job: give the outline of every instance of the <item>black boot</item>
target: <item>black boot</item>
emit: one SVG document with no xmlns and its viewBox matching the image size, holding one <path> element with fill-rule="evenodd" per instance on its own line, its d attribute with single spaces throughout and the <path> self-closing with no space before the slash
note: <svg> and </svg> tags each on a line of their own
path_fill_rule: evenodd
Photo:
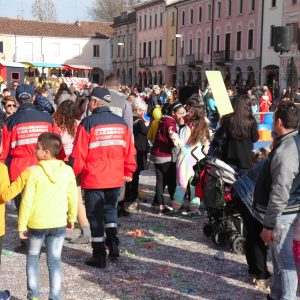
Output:
<svg viewBox="0 0 300 300">
<path fill-rule="evenodd" d="M 115 260 L 120 256 L 119 253 L 118 244 L 119 246 L 119 240 L 117 236 L 117 228 L 106 228 L 106 238 L 107 236 L 105 243 L 109 250 L 109 252 L 108 257 L 113 260 Z"/>
<path fill-rule="evenodd" d="M 122 201 L 118 203 L 118 217 L 127 217 L 131 214 L 126 210 L 125 201 Z"/>
<path fill-rule="evenodd" d="M 105 268 L 106 266 L 106 256 L 102 256 L 96 257 L 93 256 L 85 260 L 85 263 L 86 265 L 98 268 Z"/>
</svg>

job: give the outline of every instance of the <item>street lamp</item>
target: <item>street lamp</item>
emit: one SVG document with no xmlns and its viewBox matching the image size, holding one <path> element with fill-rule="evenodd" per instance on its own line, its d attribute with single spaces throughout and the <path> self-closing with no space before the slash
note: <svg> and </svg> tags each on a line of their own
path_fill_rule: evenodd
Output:
<svg viewBox="0 0 300 300">
<path fill-rule="evenodd" d="M 174 35 L 176 38 L 180 38 L 180 66 L 181 64 L 180 73 L 180 81 L 179 78 L 179 70 L 177 66 L 178 48 L 178 44 L 176 39 L 176 70 L 178 70 L 177 75 L 177 86 L 179 86 L 182 82 L 182 76 L 183 60 L 183 35 L 178 33 Z"/>
<path fill-rule="evenodd" d="M 123 62 L 125 55 L 125 46 L 124 42 L 118 42 L 118 49 L 119 47 L 123 48 L 123 55 L 119 55 L 122 57 L 124 58 L 122 59 L 121 60 L 121 65 L 123 68 L 121 72 L 122 72 L 121 75 L 121 83 L 124 84 L 125 82 L 125 75 L 123 71 L 124 69 L 124 60 Z M 120 54 L 121 51 L 118 50 L 119 54 Z"/>
</svg>

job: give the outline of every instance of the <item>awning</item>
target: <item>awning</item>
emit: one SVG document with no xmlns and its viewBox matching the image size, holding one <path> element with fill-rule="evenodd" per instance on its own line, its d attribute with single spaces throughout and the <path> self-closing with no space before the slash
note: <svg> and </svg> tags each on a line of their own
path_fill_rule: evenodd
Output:
<svg viewBox="0 0 300 300">
<path fill-rule="evenodd" d="M 64 69 L 75 70 L 92 70 L 93 68 L 89 66 L 85 65 L 72 65 L 74 64 L 70 65 L 64 64 L 63 67 Z"/>
<path fill-rule="evenodd" d="M 0 61 L 0 64 L 7 67 L 16 67 L 23 68 L 25 67 L 24 64 L 16 62 L 12 62 Z"/>
<path fill-rule="evenodd" d="M 24 64 L 26 68 L 30 67 L 39 68 L 37 67 L 46 68 L 57 68 L 59 69 L 64 67 L 60 64 L 53 63 L 39 62 L 22 62 L 22 64 Z"/>
</svg>

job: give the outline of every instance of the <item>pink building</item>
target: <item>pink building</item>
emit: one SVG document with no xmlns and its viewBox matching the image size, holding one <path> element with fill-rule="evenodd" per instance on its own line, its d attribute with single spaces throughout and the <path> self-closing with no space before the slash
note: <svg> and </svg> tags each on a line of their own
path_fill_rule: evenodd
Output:
<svg viewBox="0 0 300 300">
<path fill-rule="evenodd" d="M 164 32 L 165 28 L 165 7 L 166 5 L 164 0 L 151 0 L 135 6 L 137 22 L 136 29 L 136 53 L 137 75 L 137 86 L 144 87 L 148 85 L 159 84 L 163 84 L 170 75 L 168 73 L 168 68 L 165 64 L 165 53 L 164 49 L 166 41 L 164 38 L 165 34 Z"/>
<path fill-rule="evenodd" d="M 178 21 L 177 46 L 179 51 L 177 51 L 177 79 L 180 84 L 199 84 L 203 89 L 206 84 L 205 70 L 219 70 L 222 72 L 226 85 L 234 85 L 239 89 L 259 83 L 260 79 L 261 61 L 260 60 L 262 0 L 190 0 L 186 1 L 178 1 L 175 5 L 178 10 Z"/>
</svg>

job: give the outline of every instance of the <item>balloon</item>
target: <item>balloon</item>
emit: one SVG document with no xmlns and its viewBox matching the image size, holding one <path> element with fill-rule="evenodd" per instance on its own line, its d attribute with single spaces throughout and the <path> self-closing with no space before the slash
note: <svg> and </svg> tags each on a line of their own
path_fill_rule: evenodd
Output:
<svg viewBox="0 0 300 300">
<path fill-rule="evenodd" d="M 162 113 L 161 108 L 158 107 L 154 109 L 152 113 L 154 119 L 161 119 L 162 115 Z"/>
</svg>

